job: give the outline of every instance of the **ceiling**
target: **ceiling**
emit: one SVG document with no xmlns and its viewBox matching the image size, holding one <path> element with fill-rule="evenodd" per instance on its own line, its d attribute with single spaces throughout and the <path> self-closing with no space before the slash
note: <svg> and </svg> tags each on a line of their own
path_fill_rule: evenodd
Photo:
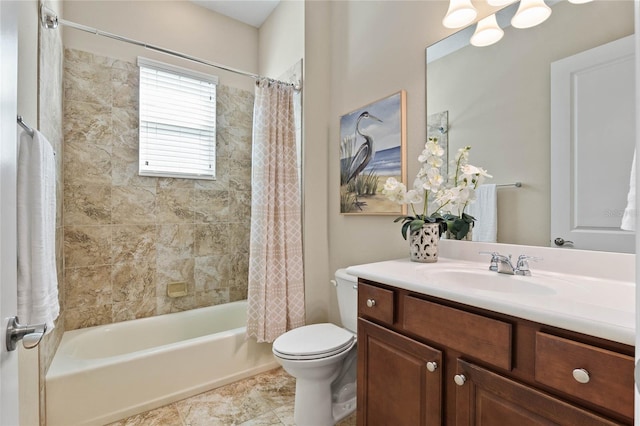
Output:
<svg viewBox="0 0 640 426">
<path fill-rule="evenodd" d="M 259 28 L 279 3 L 280 0 L 189 0 L 194 3 L 229 17 L 245 23 L 254 27 Z"/>
</svg>

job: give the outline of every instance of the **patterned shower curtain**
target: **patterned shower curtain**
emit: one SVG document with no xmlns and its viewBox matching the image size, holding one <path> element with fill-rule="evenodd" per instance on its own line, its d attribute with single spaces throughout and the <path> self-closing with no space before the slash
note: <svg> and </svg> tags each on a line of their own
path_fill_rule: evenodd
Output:
<svg viewBox="0 0 640 426">
<path fill-rule="evenodd" d="M 303 270 L 300 186 L 298 174 L 292 86 L 262 79 L 256 83 L 253 125 L 252 177 L 251 227 L 249 269 L 247 335 L 256 338 L 258 342 L 271 342 L 286 331 L 304 325 L 305 313 Z"/>
</svg>

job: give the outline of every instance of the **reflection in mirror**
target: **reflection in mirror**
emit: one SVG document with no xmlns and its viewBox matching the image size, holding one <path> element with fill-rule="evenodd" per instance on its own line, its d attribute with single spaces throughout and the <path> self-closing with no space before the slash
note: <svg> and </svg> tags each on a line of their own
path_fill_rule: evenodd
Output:
<svg viewBox="0 0 640 426">
<path fill-rule="evenodd" d="M 562 1 L 553 5 L 551 17 L 542 24 L 528 29 L 516 29 L 508 25 L 518 4 L 502 9 L 497 19 L 506 34 L 498 43 L 483 48 L 468 45 L 474 26 L 461 31 L 427 49 L 426 84 L 427 117 L 447 112 L 448 120 L 447 134 L 450 152 L 469 144 L 474 161 L 492 172 L 494 184 L 522 183 L 522 187 L 505 186 L 498 189 L 498 242 L 505 243 L 547 246 L 553 245 L 551 209 L 552 166 L 557 159 L 552 157 L 551 64 L 633 34 L 633 1 L 596 1 L 585 4 L 574 4 Z M 595 169 L 586 169 L 580 164 L 569 162 L 567 167 L 586 170 L 583 176 L 599 176 L 591 181 L 594 188 L 581 188 L 579 205 L 591 204 L 590 215 L 610 216 L 615 213 L 620 220 L 626 204 L 634 141 L 622 141 L 613 127 L 621 124 L 633 129 L 634 119 L 612 120 L 600 117 L 593 127 L 599 136 L 600 147 L 590 151 L 612 169 L 623 170 L 614 177 Z M 566 198 L 576 199 L 575 169 L 568 173 Z M 610 245 L 603 247 L 580 247 L 577 243 L 575 247 L 611 251 L 634 251 Z M 601 225 L 591 220 L 583 227 L 599 233 Z M 574 214 L 574 231 L 581 226 L 581 220 L 575 220 L 575 211 L 562 211 L 564 215 Z M 561 142 L 575 149 L 579 146 L 574 138 Z M 603 192 L 616 192 L 615 198 L 603 201 Z M 617 224 L 612 233 L 624 234 Z M 572 235 L 555 235 L 573 241 Z"/>
</svg>

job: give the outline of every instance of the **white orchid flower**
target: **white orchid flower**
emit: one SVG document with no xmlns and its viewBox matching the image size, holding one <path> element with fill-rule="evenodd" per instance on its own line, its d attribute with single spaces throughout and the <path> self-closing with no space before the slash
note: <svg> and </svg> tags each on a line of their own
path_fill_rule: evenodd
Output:
<svg viewBox="0 0 640 426">
<path fill-rule="evenodd" d="M 417 191 L 412 189 L 412 190 L 407 191 L 405 195 L 404 196 L 404 203 L 409 204 L 415 204 L 420 203 L 423 201 L 423 197 L 421 193 L 421 191 Z"/>
<path fill-rule="evenodd" d="M 443 161 L 442 158 L 435 156 L 430 156 L 426 161 L 428 165 L 434 168 L 439 168 L 443 165 Z"/>
<path fill-rule="evenodd" d="M 422 151 L 422 153 L 418 156 L 418 160 L 421 164 L 422 163 L 428 162 L 427 161 L 431 155 L 426 149 Z"/>
<path fill-rule="evenodd" d="M 391 177 L 387 179 L 384 185 L 384 190 L 388 191 L 392 191 L 396 190 L 396 189 L 400 183 L 401 182 L 398 182 L 396 178 Z"/>
</svg>

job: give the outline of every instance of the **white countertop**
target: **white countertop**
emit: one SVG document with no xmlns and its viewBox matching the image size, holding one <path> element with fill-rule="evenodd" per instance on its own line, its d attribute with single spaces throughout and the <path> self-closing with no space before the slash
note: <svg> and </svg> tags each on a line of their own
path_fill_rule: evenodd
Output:
<svg viewBox="0 0 640 426">
<path fill-rule="evenodd" d="M 501 313 L 630 345 L 635 345 L 635 281 L 554 272 L 535 269 L 536 263 L 531 263 L 532 277 L 509 275 L 488 271 L 489 261 L 478 262 L 440 257 L 437 263 L 422 263 L 412 262 L 407 258 L 347 267 L 347 272 L 356 276 L 422 294 L 429 295 Z M 477 278 L 491 285 L 469 286 L 469 282 Z M 451 276 L 470 279 L 450 280 Z"/>
</svg>

